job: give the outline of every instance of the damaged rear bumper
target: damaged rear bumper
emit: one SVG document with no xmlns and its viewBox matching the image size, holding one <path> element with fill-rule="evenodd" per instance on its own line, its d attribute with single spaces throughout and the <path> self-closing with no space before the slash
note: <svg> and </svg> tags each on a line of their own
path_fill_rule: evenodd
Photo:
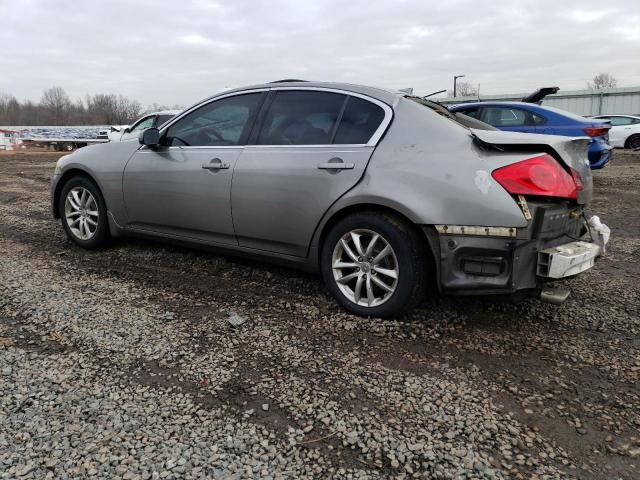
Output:
<svg viewBox="0 0 640 480">
<path fill-rule="evenodd" d="M 604 242 L 601 236 L 588 227 L 581 208 L 567 203 L 551 202 L 547 203 L 527 201 L 529 218 L 528 227 L 515 229 L 502 227 L 467 227 L 447 225 L 439 225 L 428 235 L 437 259 L 439 287 L 443 293 L 456 294 L 509 294 L 529 290 L 540 290 L 548 281 L 576 275 L 592 267 L 604 251 Z"/>
</svg>

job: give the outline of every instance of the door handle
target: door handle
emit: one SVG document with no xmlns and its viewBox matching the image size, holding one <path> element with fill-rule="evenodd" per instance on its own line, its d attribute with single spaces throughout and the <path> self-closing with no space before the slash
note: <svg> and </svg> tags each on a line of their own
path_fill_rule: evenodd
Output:
<svg viewBox="0 0 640 480">
<path fill-rule="evenodd" d="M 205 169 L 210 171 L 214 170 L 229 169 L 230 165 L 227 163 L 222 163 L 220 159 L 218 158 L 214 158 L 207 164 L 203 164 L 201 169 Z"/>
<path fill-rule="evenodd" d="M 340 159 L 336 158 L 332 159 L 328 162 L 318 164 L 317 167 L 318 169 L 327 170 L 337 170 L 354 169 L 355 165 L 354 163 L 346 163 Z"/>
</svg>

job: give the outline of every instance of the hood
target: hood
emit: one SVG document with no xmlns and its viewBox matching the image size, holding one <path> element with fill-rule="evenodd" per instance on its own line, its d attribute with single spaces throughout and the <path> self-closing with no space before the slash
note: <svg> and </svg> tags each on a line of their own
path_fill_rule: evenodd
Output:
<svg viewBox="0 0 640 480">
<path fill-rule="evenodd" d="M 585 204 L 591 201 L 593 192 L 592 175 L 588 158 L 588 149 L 591 141 L 591 137 L 569 137 L 553 135 L 548 135 L 474 129 L 470 132 L 477 138 L 485 143 L 507 149 L 511 151 L 517 151 L 519 147 L 527 151 L 539 148 L 541 152 L 555 153 L 555 157 L 561 159 L 565 166 L 572 168 L 580 174 L 584 187 L 578 197 L 578 203 Z"/>
</svg>

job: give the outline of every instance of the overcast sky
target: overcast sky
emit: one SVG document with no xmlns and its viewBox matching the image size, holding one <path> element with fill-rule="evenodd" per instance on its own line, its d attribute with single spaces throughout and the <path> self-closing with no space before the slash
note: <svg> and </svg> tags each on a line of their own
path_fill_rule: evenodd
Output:
<svg viewBox="0 0 640 480">
<path fill-rule="evenodd" d="M 345 81 L 397 88 L 413 87 L 420 94 L 451 87 L 453 74 L 462 74 L 485 94 L 526 92 L 541 86 L 558 86 L 563 90 L 581 89 L 597 72 L 609 72 L 618 79 L 618 86 L 640 86 L 640 0 L 593 1 L 587 0 L 448 0 L 444 1 L 300 0 L 294 2 L 231 0 L 220 2 L 205 0 L 112 0 L 92 1 L 0 0 L 0 92 L 10 93 L 21 99 L 38 100 L 46 87 L 62 86 L 74 100 L 88 93 L 121 93 L 144 103 L 189 104 L 222 89 L 284 78 Z"/>
</svg>

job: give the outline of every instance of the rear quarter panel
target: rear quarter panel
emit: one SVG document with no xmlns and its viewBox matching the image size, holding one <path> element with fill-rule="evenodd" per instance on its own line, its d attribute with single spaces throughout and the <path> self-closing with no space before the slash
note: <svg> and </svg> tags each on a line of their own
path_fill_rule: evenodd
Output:
<svg viewBox="0 0 640 480">
<path fill-rule="evenodd" d="M 417 224 L 444 224 L 523 227 L 527 223 L 520 209 L 512 198 L 491 176 L 491 172 L 495 169 L 534 155 L 513 154 L 484 151 L 474 145 L 471 131 L 425 107 L 407 99 L 401 99 L 396 106 L 393 122 L 374 152 L 364 175 L 360 182 L 333 205 L 328 215 L 347 206 L 363 203 L 371 203 L 386 206 L 397 210 Z"/>
</svg>

